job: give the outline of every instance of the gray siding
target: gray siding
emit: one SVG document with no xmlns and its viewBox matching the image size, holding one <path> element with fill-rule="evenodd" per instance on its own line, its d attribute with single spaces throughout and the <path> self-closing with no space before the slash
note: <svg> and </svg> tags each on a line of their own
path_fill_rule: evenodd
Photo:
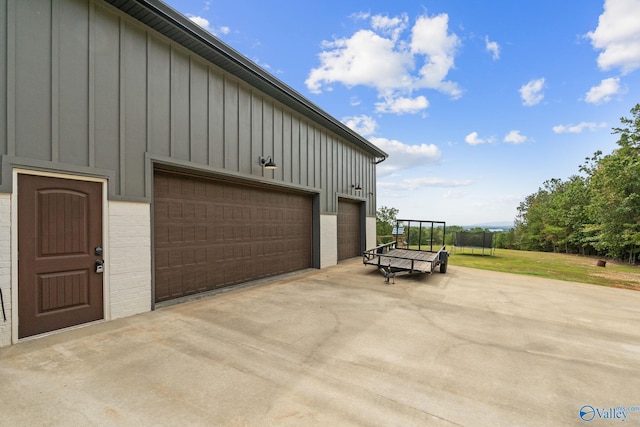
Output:
<svg viewBox="0 0 640 427">
<path fill-rule="evenodd" d="M 6 37 L 8 30 L 8 26 L 12 27 L 12 32 L 15 31 L 12 26 L 15 24 L 10 24 L 7 17 L 7 10 L 6 5 L 1 3 L 3 7 L 0 7 L 0 39 L 4 39 L 6 41 L 0 44 L 0 153 L 8 153 L 7 142 L 9 134 L 9 130 L 7 126 L 7 100 L 9 99 L 8 80 L 7 60 L 9 48 Z M 2 167 L 0 163 L 0 168 Z"/>
<path fill-rule="evenodd" d="M 114 179 L 109 197 L 136 200 L 150 200 L 145 154 L 173 159 L 215 172 L 223 170 L 249 178 L 272 180 L 284 185 L 307 187 L 320 191 L 321 213 L 337 212 L 337 195 L 355 195 L 351 186 L 359 183 L 363 188 L 362 197 L 367 199 L 367 215 L 374 215 L 375 168 L 373 156 L 212 64 L 99 0 L 0 0 L 0 34 L 6 34 L 6 42 L 0 44 L 0 155 L 35 160 L 61 171 L 77 168 L 95 168 L 109 172 Z M 265 170 L 257 163 L 260 155 L 272 156 L 279 168 L 274 171 Z M 9 182 L 2 182 L 0 188 L 9 189 Z"/>
</svg>

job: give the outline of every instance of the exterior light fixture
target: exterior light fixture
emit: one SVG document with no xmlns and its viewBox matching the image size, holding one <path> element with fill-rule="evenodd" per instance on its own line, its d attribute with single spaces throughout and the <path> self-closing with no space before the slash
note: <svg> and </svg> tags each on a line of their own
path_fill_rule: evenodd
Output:
<svg viewBox="0 0 640 427">
<path fill-rule="evenodd" d="M 355 189 L 353 190 L 357 193 L 360 193 L 362 190 L 362 186 L 361 188 L 360 184 L 358 184 L 350 186 Z"/>
<path fill-rule="evenodd" d="M 262 166 L 263 168 L 273 170 L 277 169 L 277 165 L 273 161 L 271 156 L 265 157 L 260 156 L 262 157 L 259 157 L 259 162 Z"/>
</svg>

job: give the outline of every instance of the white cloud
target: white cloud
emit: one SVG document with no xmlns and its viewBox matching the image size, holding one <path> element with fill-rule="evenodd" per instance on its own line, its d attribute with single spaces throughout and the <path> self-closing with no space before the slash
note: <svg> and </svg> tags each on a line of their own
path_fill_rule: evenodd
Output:
<svg viewBox="0 0 640 427">
<path fill-rule="evenodd" d="M 610 101 L 612 96 L 620 92 L 621 89 L 620 84 L 620 79 L 616 77 L 614 78 L 608 78 L 602 80 L 599 86 L 595 86 L 590 89 L 587 93 L 585 99 L 586 102 L 594 104 L 598 104 Z"/>
<path fill-rule="evenodd" d="M 281 74 L 283 70 L 279 69 L 272 69 L 272 67 L 267 63 L 262 62 L 259 58 L 254 58 L 251 60 L 264 69 L 269 71 L 272 73 L 277 74 Z"/>
<path fill-rule="evenodd" d="M 545 81 L 544 77 L 539 79 L 531 80 L 526 84 L 522 86 L 519 90 L 524 106 L 532 106 L 537 104 L 544 98 L 544 94 L 542 92 L 544 88 Z"/>
<path fill-rule="evenodd" d="M 638 22 L 640 15 L 640 0 L 606 0 L 604 6 L 604 12 L 600 15 L 597 28 L 592 32 L 587 33 L 587 37 L 591 39 L 592 46 L 601 51 L 597 59 L 598 65 L 603 71 L 619 67 L 624 75 L 640 67 L 640 26 Z"/>
<path fill-rule="evenodd" d="M 211 26 L 209 20 L 203 17 L 194 15 L 188 15 L 187 16 L 190 20 L 209 32 L 215 35 L 223 34 L 227 35 L 230 31 L 230 28 L 226 26 L 223 26 L 217 29 Z"/>
<path fill-rule="evenodd" d="M 414 191 L 423 188 L 430 187 L 451 188 L 469 186 L 473 184 L 473 181 L 469 179 L 455 180 L 432 177 L 424 177 L 420 178 L 410 178 L 402 180 L 399 182 L 378 182 L 377 185 L 381 190 L 402 191 Z"/>
<path fill-rule="evenodd" d="M 324 86 L 334 83 L 341 83 L 349 87 L 357 85 L 373 86 L 380 91 L 388 90 L 403 84 L 408 87 L 411 81 L 411 77 L 407 70 L 411 67 L 411 56 L 405 53 L 396 51 L 393 41 L 382 37 L 370 30 L 360 30 L 348 39 L 338 39 L 331 42 L 325 41 L 322 46 L 327 49 L 319 55 L 321 66 L 312 70 L 305 83 L 310 91 L 314 93 L 321 93 Z"/>
<path fill-rule="evenodd" d="M 188 18 L 199 26 L 211 32 L 213 32 L 211 27 L 210 26 L 209 20 L 203 17 L 192 15 L 187 15 Z"/>
<path fill-rule="evenodd" d="M 400 97 L 393 99 L 386 99 L 382 102 L 376 103 L 376 112 L 401 114 L 406 113 L 417 113 L 425 109 L 429 106 L 429 101 L 422 95 L 415 98 Z"/>
<path fill-rule="evenodd" d="M 399 170 L 408 169 L 437 163 L 441 157 L 441 153 L 438 147 L 432 144 L 408 145 L 396 140 L 392 140 L 384 138 L 370 137 L 369 141 L 381 149 L 389 154 L 389 158 L 379 165 L 377 169 L 380 175 L 387 175 Z"/>
<path fill-rule="evenodd" d="M 558 125 L 553 127 L 553 132 L 558 134 L 567 133 L 581 133 L 585 130 L 594 131 L 599 128 L 603 128 L 606 127 L 606 123 L 603 122 L 599 124 L 592 122 L 582 122 L 576 125 Z"/>
<path fill-rule="evenodd" d="M 454 98 L 460 98 L 461 92 L 456 83 L 443 80 L 454 65 L 454 58 L 460 42 L 456 34 L 448 34 L 448 14 L 441 14 L 433 17 L 422 16 L 417 19 L 412 31 L 412 35 L 410 45 L 412 54 L 425 55 L 425 63 L 420 70 L 420 79 L 416 83 L 418 87 L 431 88 L 436 89 L 448 94 Z"/>
<path fill-rule="evenodd" d="M 504 142 L 516 144 L 520 144 L 526 142 L 528 139 L 528 137 L 521 135 L 519 130 L 511 130 L 504 138 Z"/>
<path fill-rule="evenodd" d="M 467 186 L 471 185 L 473 181 L 469 179 L 455 180 L 451 180 L 439 178 L 431 177 L 425 177 L 421 178 L 413 178 L 403 180 L 414 188 L 423 187 L 456 187 Z"/>
<path fill-rule="evenodd" d="M 492 54 L 493 61 L 494 60 L 496 60 L 500 58 L 500 47 L 498 43 L 494 41 L 490 41 L 488 36 L 485 36 L 485 40 L 486 50 Z"/>
<path fill-rule="evenodd" d="M 478 133 L 474 131 L 469 134 L 465 137 L 465 142 L 469 144 L 470 145 L 478 145 L 487 142 L 487 140 L 480 138 L 479 137 Z"/>
<path fill-rule="evenodd" d="M 358 12 L 350 15 L 350 19 L 351 18 L 355 20 L 368 20 L 371 16 L 372 15 L 368 12 Z"/>
<path fill-rule="evenodd" d="M 407 183 L 415 188 L 420 187 L 465 187 L 472 184 L 474 182 L 469 179 L 455 179 L 433 178 L 408 178 L 403 181 Z"/>
<path fill-rule="evenodd" d="M 398 17 L 391 17 L 386 16 L 378 15 L 371 17 L 371 24 L 373 29 L 382 32 L 383 34 L 387 34 L 391 36 L 394 41 L 398 39 L 402 32 L 406 29 L 408 22 L 408 17 L 405 13 Z"/>
<path fill-rule="evenodd" d="M 358 116 L 351 116 L 345 117 L 341 120 L 346 126 L 363 136 L 369 136 L 374 134 L 377 127 L 377 123 L 372 117 L 364 115 Z"/>
<path fill-rule="evenodd" d="M 323 51 L 319 55 L 320 65 L 310 71 L 305 83 L 310 92 L 317 93 L 331 89 L 331 85 L 336 83 L 351 87 L 359 85 L 374 88 L 382 101 L 378 103 L 378 111 L 395 113 L 416 112 L 429 106 L 425 95 L 413 96 L 412 92 L 423 89 L 434 89 L 447 94 L 454 98 L 460 97 L 462 92 L 456 83 L 445 80 L 448 73 L 454 66 L 454 59 L 460 42 L 457 36 L 448 32 L 448 16 L 444 14 L 431 17 L 425 15 L 417 18 L 408 36 L 409 18 L 405 14 L 395 17 L 361 14 L 357 18 L 367 18 L 372 29 L 360 29 L 349 37 L 339 38 L 322 42 Z"/>
<path fill-rule="evenodd" d="M 460 199 L 466 197 L 468 194 L 468 192 L 461 191 L 457 191 L 449 190 L 443 196 L 443 198 L 448 199 Z"/>
</svg>

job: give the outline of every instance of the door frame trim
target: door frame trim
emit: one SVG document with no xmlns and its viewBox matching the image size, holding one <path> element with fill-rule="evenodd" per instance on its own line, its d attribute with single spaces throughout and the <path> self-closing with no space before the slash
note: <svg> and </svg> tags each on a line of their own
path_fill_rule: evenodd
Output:
<svg viewBox="0 0 640 427">
<path fill-rule="evenodd" d="M 11 215 L 11 302 L 11 343 L 15 344 L 19 342 L 53 334 L 63 331 L 72 329 L 109 320 L 111 315 L 110 302 L 110 284 L 109 276 L 110 266 L 108 210 L 108 179 L 95 177 L 43 171 L 18 168 L 12 168 Z M 40 176 L 73 180 L 97 182 L 102 184 L 102 227 L 104 258 L 107 266 L 103 274 L 103 319 L 96 321 L 57 330 L 19 339 L 18 320 L 19 322 L 18 303 L 18 219 L 19 215 L 18 208 L 18 174 L 25 175 Z"/>
</svg>

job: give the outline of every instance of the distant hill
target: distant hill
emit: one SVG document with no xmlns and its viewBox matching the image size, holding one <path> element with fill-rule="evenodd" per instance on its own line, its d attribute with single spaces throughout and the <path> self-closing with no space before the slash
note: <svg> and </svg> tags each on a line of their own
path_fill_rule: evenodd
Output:
<svg viewBox="0 0 640 427">
<path fill-rule="evenodd" d="M 513 222 L 498 222 L 494 223 L 484 223 L 472 225 L 461 226 L 465 229 L 469 229 L 478 228 L 487 229 L 493 231 L 507 231 L 513 228 Z"/>
</svg>

